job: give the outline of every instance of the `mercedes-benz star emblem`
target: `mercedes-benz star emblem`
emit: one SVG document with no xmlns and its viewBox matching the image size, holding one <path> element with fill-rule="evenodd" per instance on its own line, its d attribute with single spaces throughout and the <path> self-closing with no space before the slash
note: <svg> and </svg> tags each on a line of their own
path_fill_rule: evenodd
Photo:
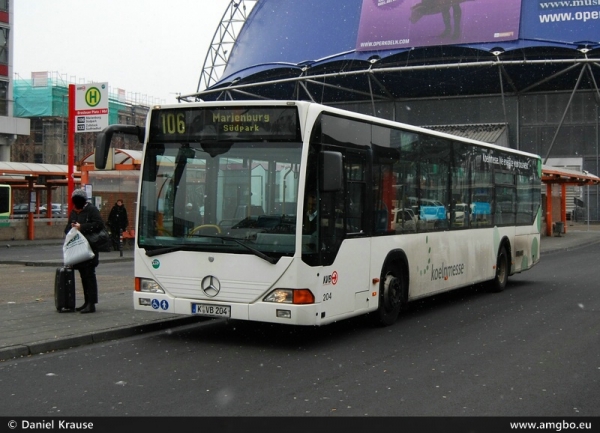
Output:
<svg viewBox="0 0 600 433">
<path fill-rule="evenodd" d="M 219 293 L 220 289 L 220 282 L 215 276 L 209 275 L 204 278 L 201 283 L 201 288 L 205 295 L 209 297 L 215 297 Z"/>
</svg>

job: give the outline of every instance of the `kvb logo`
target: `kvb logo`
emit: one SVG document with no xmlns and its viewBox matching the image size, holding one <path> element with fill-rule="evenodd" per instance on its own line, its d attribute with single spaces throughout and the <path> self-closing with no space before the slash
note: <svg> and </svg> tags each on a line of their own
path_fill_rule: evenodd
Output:
<svg viewBox="0 0 600 433">
<path fill-rule="evenodd" d="M 334 271 L 333 273 L 329 275 L 325 275 L 323 278 L 323 285 L 336 285 L 338 280 L 338 275 L 337 271 Z"/>
</svg>

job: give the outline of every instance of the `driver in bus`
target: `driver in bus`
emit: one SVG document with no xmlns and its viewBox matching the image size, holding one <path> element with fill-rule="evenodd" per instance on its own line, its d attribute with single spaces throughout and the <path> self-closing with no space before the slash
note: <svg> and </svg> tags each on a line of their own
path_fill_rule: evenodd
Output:
<svg viewBox="0 0 600 433">
<path fill-rule="evenodd" d="M 303 223 L 303 233 L 308 234 L 314 234 L 317 230 L 317 218 L 318 214 L 316 194 L 310 193 L 307 198 L 306 208 Z"/>
</svg>

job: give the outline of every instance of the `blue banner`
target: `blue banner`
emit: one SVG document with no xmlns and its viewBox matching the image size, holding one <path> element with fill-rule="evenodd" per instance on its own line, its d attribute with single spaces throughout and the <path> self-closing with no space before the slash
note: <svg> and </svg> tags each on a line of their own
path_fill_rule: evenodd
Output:
<svg viewBox="0 0 600 433">
<path fill-rule="evenodd" d="M 522 21 L 520 38 L 569 43 L 573 44 L 582 43 L 600 44 L 600 0 L 565 0 L 557 1 L 535 0 L 525 0 L 522 7 Z"/>
</svg>

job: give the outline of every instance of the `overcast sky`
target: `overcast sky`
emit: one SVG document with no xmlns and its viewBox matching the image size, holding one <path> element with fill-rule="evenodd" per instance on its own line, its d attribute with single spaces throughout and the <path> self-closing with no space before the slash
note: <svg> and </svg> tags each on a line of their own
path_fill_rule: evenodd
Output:
<svg viewBox="0 0 600 433">
<path fill-rule="evenodd" d="M 176 93 L 192 93 L 196 91 L 201 71 L 208 48 L 230 0 L 13 0 L 14 22 L 12 33 L 14 40 L 14 74 L 28 80 L 32 72 L 47 71 L 55 73 L 77 83 L 98 82 L 107 82 L 114 92 L 119 87 L 127 92 L 165 100 L 167 102 L 175 102 Z"/>
</svg>

